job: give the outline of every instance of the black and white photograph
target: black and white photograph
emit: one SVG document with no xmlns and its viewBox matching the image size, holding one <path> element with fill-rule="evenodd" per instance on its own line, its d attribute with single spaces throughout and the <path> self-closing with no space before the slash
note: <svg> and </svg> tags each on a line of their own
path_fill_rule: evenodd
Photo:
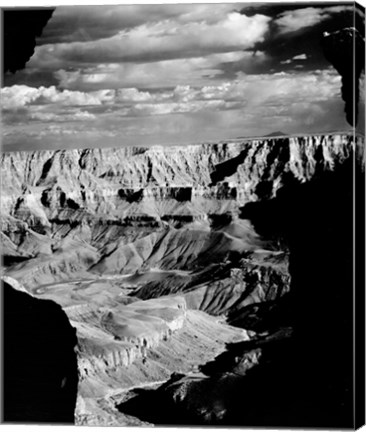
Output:
<svg viewBox="0 0 366 432">
<path fill-rule="evenodd" d="M 309 2 L 134 3 L 1 6 L 1 152 L 0 156 L 1 250 L 1 423 L 5 424 L 192 428 L 357 429 L 365 425 L 365 8 L 356 2 Z"/>
</svg>

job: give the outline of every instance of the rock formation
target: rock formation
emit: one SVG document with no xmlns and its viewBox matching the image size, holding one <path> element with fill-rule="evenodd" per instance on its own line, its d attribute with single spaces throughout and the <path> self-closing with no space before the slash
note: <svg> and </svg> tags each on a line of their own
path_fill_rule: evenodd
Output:
<svg viewBox="0 0 366 432">
<path fill-rule="evenodd" d="M 60 305 L 77 331 L 79 383 L 75 419 L 78 424 L 101 425 L 120 425 L 169 424 L 173 418 L 195 424 L 320 426 L 351 425 L 349 394 L 353 388 L 348 373 L 340 374 L 339 384 L 330 386 L 335 373 L 351 360 L 352 282 L 350 278 L 352 262 L 353 175 L 363 175 L 363 138 L 349 134 L 334 134 L 233 141 L 192 146 L 48 151 L 24 153 L 5 153 L 1 155 L 2 207 L 2 239 L 5 274 L 17 280 L 35 297 L 52 300 Z M 292 417 L 283 407 L 292 406 Z M 162 412 L 157 405 L 170 408 Z M 321 398 L 329 400 L 321 407 Z"/>
<path fill-rule="evenodd" d="M 23 69 L 28 60 L 32 57 L 36 43 L 36 37 L 40 36 L 49 19 L 50 19 L 55 8 L 36 8 L 25 10 L 23 8 L 13 9 L 3 9 L 2 15 L 3 19 L 3 31 L 4 51 L 2 73 L 10 71 L 14 73 L 18 70 Z"/>
<path fill-rule="evenodd" d="M 353 260 L 355 216 L 353 209 L 354 194 L 364 205 L 364 168 L 362 160 L 350 158 L 341 167 L 305 184 L 299 182 L 283 187 L 273 200 L 249 203 L 242 208 L 242 216 L 252 221 L 257 232 L 268 236 L 271 231 L 279 232 L 284 236 L 289 248 L 291 282 L 290 293 L 275 304 L 267 305 L 265 312 L 267 331 L 270 324 L 282 329 L 251 341 L 233 344 L 212 362 L 201 367 L 202 375 L 194 377 L 186 376 L 175 377 L 155 391 L 147 390 L 118 405 L 118 409 L 130 415 L 137 415 L 143 405 L 150 408 L 139 417 L 154 424 L 165 424 L 173 421 L 178 424 L 199 425 L 220 425 L 262 427 L 307 427 L 342 428 L 355 427 L 363 421 L 354 414 L 355 366 L 359 372 L 364 366 L 354 364 L 353 349 L 353 322 L 354 318 L 353 301 L 364 297 L 353 289 Z M 256 310 L 242 310 L 238 325 L 258 331 L 258 320 L 261 307 L 259 303 Z M 168 407 L 170 417 L 166 421 L 162 406 Z M 247 313 L 255 315 L 254 321 Z"/>
<path fill-rule="evenodd" d="M 342 80 L 341 94 L 345 104 L 346 119 L 351 126 L 356 126 L 358 119 L 358 107 L 360 92 L 360 76 L 365 67 L 365 41 L 363 35 L 355 28 L 349 27 L 330 33 L 324 33 L 322 41 L 323 49 L 325 57 L 334 67 L 340 75 Z"/>
<path fill-rule="evenodd" d="M 71 326 L 67 317 L 59 305 L 49 300 L 40 300 L 30 295 L 20 284 L 5 275 L 2 281 L 3 323 L 3 421 L 8 422 L 31 423 L 73 423 L 77 396 L 78 374 L 76 354 L 75 350 L 77 342 L 75 329 Z"/>
</svg>

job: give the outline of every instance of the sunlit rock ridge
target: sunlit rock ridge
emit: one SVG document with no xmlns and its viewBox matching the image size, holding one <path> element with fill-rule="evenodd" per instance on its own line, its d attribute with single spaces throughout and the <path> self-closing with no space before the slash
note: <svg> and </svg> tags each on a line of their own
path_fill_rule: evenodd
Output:
<svg viewBox="0 0 366 432">
<path fill-rule="evenodd" d="M 84 213 L 110 220 L 122 221 L 138 215 L 159 219 L 177 215 L 196 217 L 200 215 L 222 213 L 251 201 L 273 197 L 289 176 L 302 181 L 310 180 L 313 176 L 323 171 L 332 170 L 346 159 L 354 149 L 357 140 L 351 135 L 339 134 L 244 141 L 231 141 L 219 143 L 173 147 L 154 146 L 149 148 L 133 147 L 112 149 L 69 150 L 3 153 L 1 157 L 2 211 L 21 220 L 47 225 L 57 216 L 62 219 L 72 215 L 73 221 Z"/>
</svg>

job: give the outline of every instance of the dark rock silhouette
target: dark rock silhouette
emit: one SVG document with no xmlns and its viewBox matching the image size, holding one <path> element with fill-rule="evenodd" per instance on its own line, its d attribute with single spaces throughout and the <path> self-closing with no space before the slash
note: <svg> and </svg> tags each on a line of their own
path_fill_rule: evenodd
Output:
<svg viewBox="0 0 366 432">
<path fill-rule="evenodd" d="M 33 423 L 74 423 L 74 412 L 76 403 L 78 379 L 77 358 L 74 350 L 77 343 L 76 331 L 70 324 L 66 315 L 59 305 L 49 300 L 40 300 L 15 289 L 9 284 L 2 281 L 3 303 L 3 407 L 3 421 L 8 422 Z"/>
<path fill-rule="evenodd" d="M 29 9 L 17 8 L 19 9 L 3 9 L 3 73 L 8 72 L 14 73 L 18 70 L 24 69 L 26 64 L 33 54 L 36 43 L 36 38 L 42 34 L 43 29 L 52 15 L 55 8 Z"/>
<path fill-rule="evenodd" d="M 347 122 L 352 126 L 356 126 L 358 117 L 359 87 L 359 79 L 362 71 L 365 67 L 365 41 L 358 30 L 352 27 L 349 27 L 332 33 L 324 33 L 322 41 L 323 51 L 326 58 L 335 68 L 342 78 L 342 98 L 345 102 L 345 110 Z"/>
<path fill-rule="evenodd" d="M 354 218 L 353 207 L 354 192 L 353 179 L 355 175 L 358 180 L 357 184 L 361 185 L 364 176 L 361 171 L 356 170 L 350 158 L 346 163 L 335 172 L 322 174 L 320 178 L 304 185 L 296 182 L 280 190 L 276 199 L 261 203 L 249 204 L 243 208 L 242 217 L 248 217 L 255 225 L 259 232 L 271 230 L 284 234 L 289 246 L 290 256 L 291 289 L 288 314 L 292 315 L 294 337 L 288 348 L 291 355 L 291 367 L 285 357 L 276 367 L 282 371 L 284 386 L 281 390 L 281 397 L 297 399 L 297 404 L 292 411 L 293 421 L 299 421 L 293 426 L 318 427 L 354 427 L 353 408 L 353 303 L 354 299 L 353 286 L 353 240 Z M 295 379 L 297 383 L 296 388 L 291 387 Z M 268 377 L 268 382 L 272 382 L 273 378 Z M 362 195 L 358 195 L 358 199 L 362 200 Z M 301 406 L 306 407 L 303 412 Z"/>
</svg>

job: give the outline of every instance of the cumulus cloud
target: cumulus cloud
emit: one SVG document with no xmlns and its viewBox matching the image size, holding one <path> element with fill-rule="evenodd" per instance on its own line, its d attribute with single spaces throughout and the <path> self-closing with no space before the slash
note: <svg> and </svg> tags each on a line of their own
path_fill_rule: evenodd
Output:
<svg viewBox="0 0 366 432">
<path fill-rule="evenodd" d="M 78 119 L 83 120 L 95 119 L 95 114 L 117 116 L 152 116 L 179 113 L 192 113 L 202 111 L 219 111 L 239 109 L 249 110 L 253 107 L 261 106 L 263 110 L 273 107 L 278 111 L 284 106 L 288 108 L 294 103 L 300 101 L 312 104 L 333 99 L 339 92 L 339 76 L 330 70 L 325 70 L 312 73 L 280 73 L 255 75 L 237 74 L 237 79 L 204 86 L 177 85 L 172 91 L 163 89 L 151 91 L 142 91 L 136 88 L 106 89 L 89 92 L 85 92 L 65 90 L 61 91 L 53 87 L 37 89 L 25 86 L 12 86 L 1 90 L 3 109 L 10 111 L 14 111 L 27 108 L 28 118 L 49 121 L 60 120 L 63 115 L 66 120 Z M 71 109 L 80 106 L 84 107 L 82 111 Z"/>
<path fill-rule="evenodd" d="M 103 94 L 102 92 L 88 93 L 77 91 L 71 91 L 67 90 L 59 91 L 55 86 L 34 88 L 23 85 L 14 85 L 14 86 L 2 88 L 0 92 L 3 109 L 12 110 L 21 108 L 31 104 L 58 104 L 68 106 L 79 106 L 96 105 L 101 104 Z"/>
<path fill-rule="evenodd" d="M 345 6 L 331 6 L 322 8 L 316 7 L 310 7 L 291 10 L 286 11 L 280 14 L 274 22 L 279 27 L 280 33 L 294 32 L 307 27 L 310 27 L 323 21 L 330 18 L 334 14 L 346 11 L 352 11 L 354 10 L 353 6 Z"/>
<path fill-rule="evenodd" d="M 144 91 L 140 91 L 136 88 L 106 89 L 91 92 L 87 92 L 64 90 L 59 90 L 52 86 L 47 88 L 43 87 L 38 88 L 30 87 L 23 85 L 16 85 L 9 87 L 5 87 L 0 90 L 3 110 L 18 110 L 27 107 L 32 107 L 38 110 L 36 107 L 43 107 L 47 108 L 56 106 L 69 108 L 76 106 L 90 107 L 104 105 L 113 105 L 121 103 L 135 103 L 159 101 L 173 97 L 173 92 L 163 92 L 154 94 Z"/>
<path fill-rule="evenodd" d="M 139 91 L 138 89 L 134 88 L 122 88 L 124 89 L 119 89 L 115 92 L 115 96 L 114 100 L 117 102 L 149 102 L 153 100 L 153 96 L 148 92 L 144 91 Z"/>
</svg>

